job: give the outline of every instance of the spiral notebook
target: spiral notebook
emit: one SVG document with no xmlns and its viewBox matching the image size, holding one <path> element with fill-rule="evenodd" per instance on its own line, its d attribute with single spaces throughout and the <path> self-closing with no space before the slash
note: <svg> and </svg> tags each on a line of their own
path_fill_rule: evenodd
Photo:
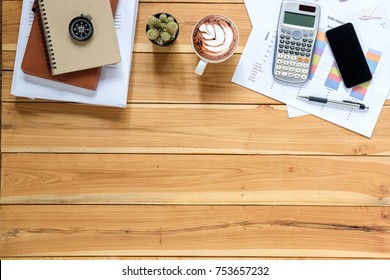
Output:
<svg viewBox="0 0 390 280">
<path fill-rule="evenodd" d="M 42 24 L 45 31 L 46 44 L 50 61 L 52 74 L 56 75 L 88 69 L 110 64 L 114 64 L 121 61 L 118 43 L 116 35 L 110 2 L 109 0 L 68 0 L 64 1 L 52 0 L 38 0 L 39 8 L 42 20 Z M 81 42 L 72 39 L 69 33 L 69 24 L 73 18 L 82 14 L 91 16 L 94 30 L 93 36 L 87 41 Z"/>
<path fill-rule="evenodd" d="M 40 20 L 38 16 L 39 11 L 35 10 L 38 7 L 37 0 L 35 0 L 33 7 L 35 12 L 28 40 L 21 67 L 23 72 L 29 75 L 28 78 L 33 81 L 35 77 L 38 77 L 63 83 L 91 90 L 96 90 L 102 68 L 100 67 L 69 73 L 54 76 L 52 75 L 46 51 L 43 34 L 43 30 L 41 30 Z M 118 0 L 110 0 L 113 16 L 117 8 Z M 41 81 L 43 80 L 35 79 Z"/>
</svg>

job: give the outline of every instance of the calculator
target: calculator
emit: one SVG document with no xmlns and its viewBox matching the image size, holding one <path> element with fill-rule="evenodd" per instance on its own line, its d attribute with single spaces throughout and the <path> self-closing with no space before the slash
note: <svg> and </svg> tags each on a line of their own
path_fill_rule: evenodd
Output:
<svg viewBox="0 0 390 280">
<path fill-rule="evenodd" d="M 308 80 L 313 53 L 319 22 L 321 8 L 318 5 L 304 2 L 294 1 L 288 1 L 286 0 L 282 2 L 281 7 L 278 24 L 273 65 L 273 76 L 278 80 L 290 83 L 302 83 Z"/>
</svg>

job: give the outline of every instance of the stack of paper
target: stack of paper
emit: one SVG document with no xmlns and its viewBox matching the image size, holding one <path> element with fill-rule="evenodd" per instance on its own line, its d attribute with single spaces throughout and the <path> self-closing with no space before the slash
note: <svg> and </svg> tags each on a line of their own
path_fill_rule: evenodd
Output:
<svg viewBox="0 0 390 280">
<path fill-rule="evenodd" d="M 21 65 L 30 32 L 32 22 L 34 15 L 31 9 L 34 0 L 24 0 L 22 10 L 20 27 L 11 92 L 15 96 L 31 98 L 39 98 L 53 100 L 119 107 L 126 108 L 130 76 L 130 72 L 136 20 L 138 8 L 138 0 L 132 1 L 128 1 L 120 0 L 115 15 L 115 25 L 121 57 L 121 62 L 117 64 L 103 67 L 96 92 L 82 88 L 25 74 L 21 69 Z"/>
<path fill-rule="evenodd" d="M 334 7 L 339 8 L 342 3 L 338 1 L 314 0 L 305 2 L 314 2 L 321 5 L 322 9 L 318 41 L 326 30 L 338 26 L 342 22 L 353 22 L 362 45 L 370 64 L 374 65 L 374 78 L 364 90 L 356 88 L 349 89 L 345 88 L 341 80 L 330 84 L 329 74 L 334 67 L 334 59 L 326 40 L 315 47 L 322 48 L 320 52 L 315 50 L 318 56 L 315 60 L 316 67 L 312 67 L 309 81 L 300 85 L 281 84 L 275 81 L 272 75 L 272 66 L 276 33 L 277 23 L 282 0 L 267 2 L 267 13 L 262 13 L 262 17 L 258 16 L 260 11 L 265 8 L 263 1 L 251 0 L 246 0 L 246 5 L 252 21 L 253 29 L 242 56 L 233 78 L 233 82 L 285 103 L 300 110 L 314 115 L 366 136 L 371 137 L 381 110 L 390 90 L 390 85 L 387 81 L 390 76 L 390 40 L 382 40 L 389 37 L 389 32 L 385 30 L 383 25 L 373 26 L 356 16 L 358 8 L 352 9 L 340 9 L 344 10 L 353 11 L 354 15 L 341 15 L 333 10 Z M 296 97 L 300 95 L 312 95 L 341 100 L 346 99 L 363 102 L 371 108 L 365 111 L 351 108 L 338 108 L 323 104 L 311 103 Z M 363 1 L 348 1 L 357 4 Z M 296 115 L 303 114 L 298 111 Z"/>
</svg>

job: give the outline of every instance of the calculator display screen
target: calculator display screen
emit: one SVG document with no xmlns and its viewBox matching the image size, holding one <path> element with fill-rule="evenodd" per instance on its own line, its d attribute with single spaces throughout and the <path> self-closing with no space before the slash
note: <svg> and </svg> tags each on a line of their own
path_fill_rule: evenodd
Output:
<svg viewBox="0 0 390 280">
<path fill-rule="evenodd" d="M 284 17 L 284 23 L 286 24 L 295 25 L 312 28 L 313 26 L 314 28 L 315 20 L 315 16 L 313 16 L 301 14 L 290 12 L 285 12 Z"/>
</svg>

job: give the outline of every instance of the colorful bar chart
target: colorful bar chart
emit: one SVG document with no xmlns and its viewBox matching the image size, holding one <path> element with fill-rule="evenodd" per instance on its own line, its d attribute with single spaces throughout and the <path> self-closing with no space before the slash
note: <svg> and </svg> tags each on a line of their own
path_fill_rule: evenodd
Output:
<svg viewBox="0 0 390 280">
<path fill-rule="evenodd" d="M 312 80 L 314 76 L 323 53 L 326 46 L 327 42 L 324 30 L 320 28 L 317 34 L 316 42 L 314 48 L 314 52 L 313 56 L 312 63 L 309 75 L 309 79 Z"/>
<path fill-rule="evenodd" d="M 339 86 L 341 82 L 341 76 L 337 67 L 336 63 L 334 62 L 331 68 L 327 78 L 324 85 L 329 88 L 333 89 L 334 90 L 338 90 Z"/>
<path fill-rule="evenodd" d="M 381 58 L 382 53 L 372 49 L 369 49 L 368 53 L 366 55 L 367 62 L 369 67 L 372 74 L 374 74 L 375 71 Z M 370 81 L 354 87 L 353 88 L 350 95 L 350 96 L 362 101 L 364 98 L 368 90 L 370 83 Z"/>
</svg>

